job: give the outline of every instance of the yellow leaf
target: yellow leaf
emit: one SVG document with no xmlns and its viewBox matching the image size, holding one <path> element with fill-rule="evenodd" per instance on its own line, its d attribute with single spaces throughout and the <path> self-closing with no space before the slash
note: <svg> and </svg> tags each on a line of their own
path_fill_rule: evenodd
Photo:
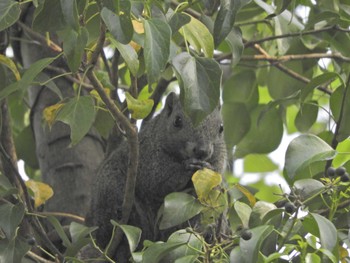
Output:
<svg viewBox="0 0 350 263">
<path fill-rule="evenodd" d="M 9 58 L 5 56 L 0 54 L 0 63 L 4 65 L 10 69 L 13 73 L 15 75 L 17 82 L 21 78 L 16 66 L 14 62 Z"/>
<path fill-rule="evenodd" d="M 250 206 L 253 207 L 255 205 L 256 201 L 256 199 L 253 194 L 250 193 L 246 188 L 239 184 L 236 184 L 235 186 L 240 192 L 246 196 L 250 203 Z"/>
<path fill-rule="evenodd" d="M 34 198 L 34 202 L 35 208 L 36 208 L 43 204 L 49 199 L 53 196 L 53 192 L 52 188 L 48 185 L 44 183 L 32 180 L 29 180 L 25 182 L 26 186 L 33 192 Z"/>
<path fill-rule="evenodd" d="M 53 124 L 55 122 L 58 111 L 62 108 L 64 104 L 60 103 L 58 103 L 45 108 L 43 112 L 43 116 L 45 121 L 48 123 L 48 124 L 50 128 Z"/>
<path fill-rule="evenodd" d="M 222 181 L 222 178 L 220 174 L 216 172 L 206 168 L 199 170 L 192 176 L 192 181 L 199 200 L 202 202 L 204 202 L 209 199 L 211 195 L 216 193 L 211 193 L 211 190 L 220 185 Z"/>
<path fill-rule="evenodd" d="M 140 100 L 133 98 L 129 93 L 125 93 L 128 107 L 129 110 L 132 115 L 132 118 L 137 119 L 143 119 L 148 116 L 148 115 L 151 111 L 153 107 L 154 101 L 150 99 Z"/>
<path fill-rule="evenodd" d="M 136 20 L 132 20 L 133 27 L 135 32 L 139 34 L 143 34 L 144 32 L 144 28 L 143 23 Z"/>
</svg>

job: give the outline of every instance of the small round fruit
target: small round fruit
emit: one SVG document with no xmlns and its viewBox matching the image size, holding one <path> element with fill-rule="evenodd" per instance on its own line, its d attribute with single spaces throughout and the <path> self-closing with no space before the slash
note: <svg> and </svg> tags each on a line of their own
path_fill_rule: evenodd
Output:
<svg viewBox="0 0 350 263">
<path fill-rule="evenodd" d="M 285 204 L 285 208 L 286 212 L 291 214 L 294 213 L 294 212 L 296 208 L 294 204 L 290 202 L 289 202 Z"/>
<path fill-rule="evenodd" d="M 327 172 L 326 171 L 327 176 L 331 177 L 335 176 L 335 171 L 336 169 L 332 167 L 328 167 Z"/>
<path fill-rule="evenodd" d="M 242 239 L 247 241 L 251 239 L 252 237 L 252 232 L 248 229 L 243 229 L 241 233 L 241 237 Z"/>
<path fill-rule="evenodd" d="M 341 181 L 344 182 L 349 182 L 350 181 L 350 177 L 348 173 L 343 173 L 345 174 L 341 175 Z"/>
<path fill-rule="evenodd" d="M 36 241 L 34 237 L 29 237 L 27 240 L 28 245 L 33 246 L 36 244 Z"/>
<path fill-rule="evenodd" d="M 335 171 L 336 175 L 341 176 L 345 174 L 346 172 L 346 168 L 344 167 L 338 167 Z"/>
</svg>

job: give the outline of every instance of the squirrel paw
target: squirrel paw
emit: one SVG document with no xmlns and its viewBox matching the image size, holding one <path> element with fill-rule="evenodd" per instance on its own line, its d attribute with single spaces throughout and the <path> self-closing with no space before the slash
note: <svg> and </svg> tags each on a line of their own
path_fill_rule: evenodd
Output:
<svg viewBox="0 0 350 263">
<path fill-rule="evenodd" d="M 184 162 L 186 169 L 193 171 L 195 171 L 200 170 L 204 168 L 213 169 L 212 165 L 208 162 L 205 161 L 192 158 L 185 161 Z"/>
</svg>

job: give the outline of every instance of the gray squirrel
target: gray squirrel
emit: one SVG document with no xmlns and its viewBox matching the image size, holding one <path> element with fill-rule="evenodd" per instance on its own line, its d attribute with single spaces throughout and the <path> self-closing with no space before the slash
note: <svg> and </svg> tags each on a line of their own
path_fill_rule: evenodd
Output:
<svg viewBox="0 0 350 263">
<path fill-rule="evenodd" d="M 139 164 L 135 190 L 135 200 L 128 224 L 136 226 L 142 229 L 141 240 L 165 240 L 175 229 L 160 231 L 156 225 L 158 209 L 162 206 L 165 196 L 173 192 L 178 192 L 193 188 L 191 178 L 194 172 L 205 167 L 223 173 L 226 157 L 226 148 L 223 138 L 223 129 L 221 116 L 218 107 L 197 126 L 193 126 L 189 118 L 184 113 L 179 98 L 172 92 L 167 98 L 164 108 L 161 113 L 143 125 L 139 134 Z M 120 220 L 122 212 L 122 204 L 125 186 L 128 158 L 128 147 L 125 141 L 112 152 L 102 164 L 98 172 L 92 194 L 91 208 L 86 218 L 87 225 L 100 227 L 96 232 L 96 241 L 99 246 L 105 247 L 111 238 L 112 226 L 109 219 Z M 118 262 L 127 262 L 130 254 L 126 239 L 124 239 L 117 249 L 117 256 Z"/>
</svg>

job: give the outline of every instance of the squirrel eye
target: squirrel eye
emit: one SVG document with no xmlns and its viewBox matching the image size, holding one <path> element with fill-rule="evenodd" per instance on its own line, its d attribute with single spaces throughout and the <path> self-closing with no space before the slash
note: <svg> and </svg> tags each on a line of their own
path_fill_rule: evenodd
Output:
<svg viewBox="0 0 350 263">
<path fill-rule="evenodd" d="M 174 127 L 181 128 L 183 124 L 181 116 L 176 116 L 173 123 Z"/>
<path fill-rule="evenodd" d="M 220 134 L 224 131 L 224 127 L 223 124 L 220 124 L 219 130 L 219 134 Z"/>
</svg>

